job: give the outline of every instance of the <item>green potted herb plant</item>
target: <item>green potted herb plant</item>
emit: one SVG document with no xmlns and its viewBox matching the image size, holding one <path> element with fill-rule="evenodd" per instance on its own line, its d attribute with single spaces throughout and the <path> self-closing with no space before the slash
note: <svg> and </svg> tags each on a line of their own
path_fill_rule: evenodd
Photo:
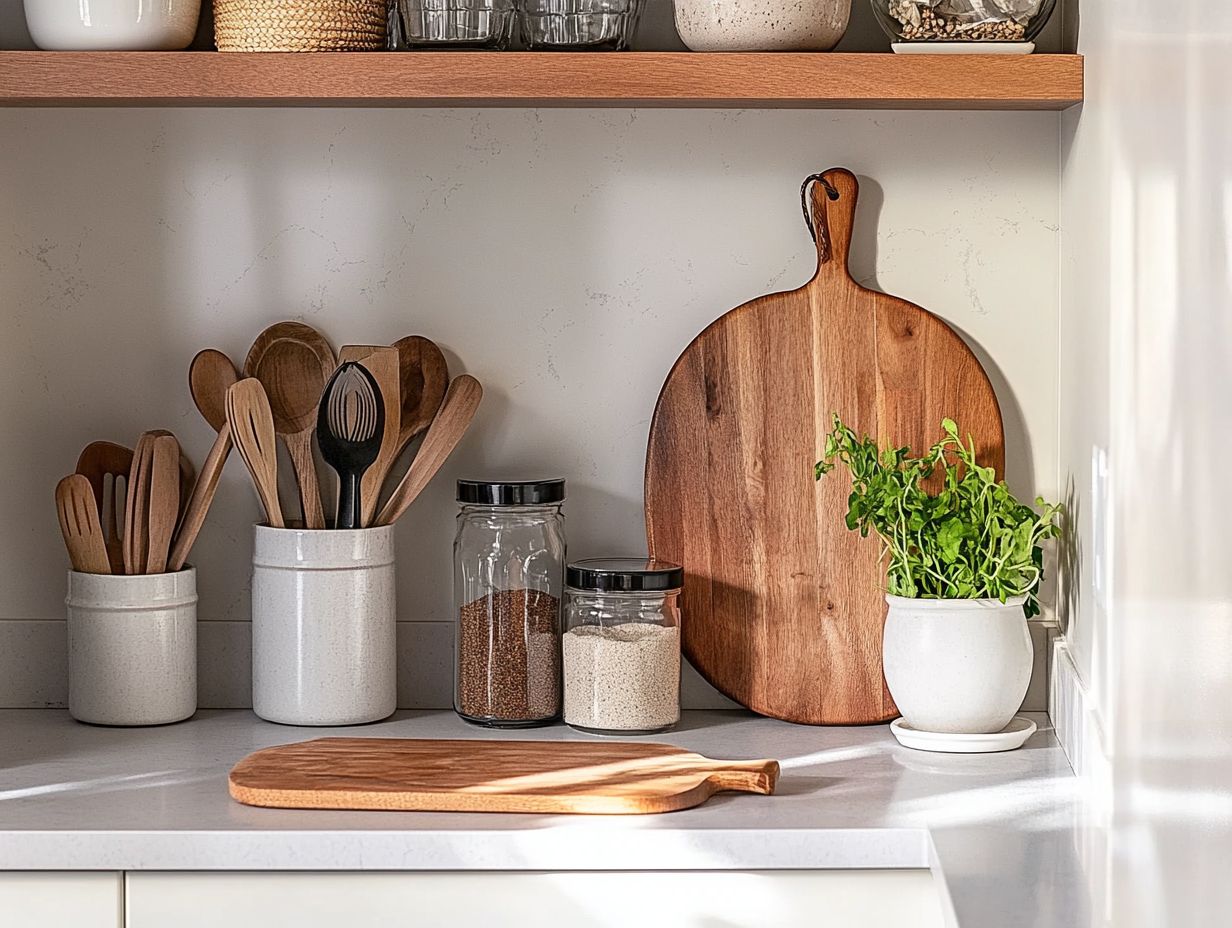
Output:
<svg viewBox="0 0 1232 928">
<path fill-rule="evenodd" d="M 866 536 L 873 530 L 880 538 L 886 563 L 888 614 L 884 632 L 883 659 L 887 686 L 906 722 L 917 731 L 961 734 L 1000 732 L 1014 717 L 1025 694 L 1034 660 L 1026 618 L 1039 612 L 1037 594 L 1043 575 L 1042 541 L 1057 535 L 1061 507 L 1036 499 L 1038 510 L 1019 502 L 991 468 L 977 463 L 973 441 L 964 444 L 955 421 L 942 420 L 943 437 L 921 457 L 910 457 L 910 448 L 879 448 L 873 438 L 858 436 L 835 415 L 816 474 L 818 480 L 841 464 L 852 477 L 846 525 Z"/>
</svg>

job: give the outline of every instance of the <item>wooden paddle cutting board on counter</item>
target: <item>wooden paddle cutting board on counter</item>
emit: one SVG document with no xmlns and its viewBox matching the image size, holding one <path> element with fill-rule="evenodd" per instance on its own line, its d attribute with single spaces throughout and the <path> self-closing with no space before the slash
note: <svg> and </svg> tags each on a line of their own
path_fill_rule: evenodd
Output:
<svg viewBox="0 0 1232 928">
<path fill-rule="evenodd" d="M 996 395 L 976 356 L 948 325 L 915 304 L 859 286 L 847 270 L 859 183 L 847 169 L 833 169 L 806 181 L 804 196 L 818 251 L 818 273 L 800 289 L 758 298 L 727 313 L 701 333 L 678 359 L 662 389 L 652 422 L 646 462 L 645 505 L 650 555 L 684 566 L 683 648 L 692 665 L 723 694 L 763 715 L 808 724 L 857 724 L 883 721 L 898 715 L 882 675 L 881 639 L 885 616 L 884 573 L 876 537 L 862 538 L 844 526 L 851 480 L 841 469 L 815 482 L 814 463 L 821 458 L 833 411 L 858 433 L 920 453 L 941 436 L 941 419 L 949 417 L 974 438 L 981 462 L 1003 472 L 1004 436 Z"/>
<path fill-rule="evenodd" d="M 665 744 L 349 738 L 326 738 L 268 748 L 251 754 L 234 767 L 228 780 L 231 797 L 248 805 L 281 808 L 312 809 L 618 814 L 671 812 L 699 805 L 716 792 L 728 790 L 772 794 L 780 771 L 776 760 L 716 761 Z"/>
</svg>

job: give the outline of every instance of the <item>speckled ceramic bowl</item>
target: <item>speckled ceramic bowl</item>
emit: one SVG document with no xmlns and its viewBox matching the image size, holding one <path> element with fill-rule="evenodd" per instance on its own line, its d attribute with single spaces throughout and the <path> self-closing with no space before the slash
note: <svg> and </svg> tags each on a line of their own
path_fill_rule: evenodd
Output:
<svg viewBox="0 0 1232 928">
<path fill-rule="evenodd" d="M 257 525 L 255 531 L 252 588 L 253 707 L 257 715 L 269 721 L 295 725 L 330 726 L 373 722 L 391 715 L 396 709 L 396 617 L 393 525 L 355 530 L 308 530 Z"/>
<path fill-rule="evenodd" d="M 674 0 L 675 24 L 682 42 L 693 51 L 828 51 L 836 45 L 845 33 L 849 21 L 851 0 Z"/>
<path fill-rule="evenodd" d="M 69 571 L 67 600 L 70 714 L 79 721 L 102 725 L 138 726 L 165 724 L 189 718 L 196 711 L 197 685 L 197 613 L 196 570 L 190 567 L 178 572 L 152 575 L 99 575 Z"/>
<path fill-rule="evenodd" d="M 24 8 L 28 29 L 35 44 L 45 50 L 175 50 L 187 48 L 193 41 L 198 25 L 200 0 L 160 0 L 156 3 L 140 0 L 25 0 Z"/>
</svg>

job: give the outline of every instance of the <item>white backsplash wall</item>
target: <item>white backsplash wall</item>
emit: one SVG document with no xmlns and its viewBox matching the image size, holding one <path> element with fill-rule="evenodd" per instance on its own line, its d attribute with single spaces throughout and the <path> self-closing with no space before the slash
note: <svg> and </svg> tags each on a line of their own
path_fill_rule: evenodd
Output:
<svg viewBox="0 0 1232 928">
<path fill-rule="evenodd" d="M 271 321 L 296 317 L 319 327 L 336 346 L 424 333 L 442 345 L 454 371 L 474 373 L 487 389 L 477 421 L 455 456 L 398 528 L 401 704 L 448 706 L 451 686 L 453 480 L 460 476 L 565 476 L 569 479 L 568 528 L 573 557 L 644 551 L 641 486 L 645 438 L 655 398 L 668 368 L 693 336 L 722 312 L 756 295 L 802 284 L 816 260 L 799 211 L 798 185 L 809 172 L 844 164 L 862 176 L 863 190 L 853 265 L 857 277 L 933 309 L 973 341 L 997 388 L 1007 425 L 1010 483 L 1018 492 L 1057 494 L 1057 115 L 1046 113 L 882 113 L 589 110 L 112 110 L 0 111 L 0 285 L 5 436 L 0 455 L 0 706 L 62 705 L 66 696 L 63 612 L 66 561 L 54 513 L 52 490 L 86 442 L 100 437 L 131 443 L 143 428 L 170 427 L 199 464 L 214 436 L 190 403 L 186 368 L 197 349 L 214 345 L 241 362 L 254 336 Z M 247 705 L 250 529 L 258 504 L 234 454 L 193 559 L 200 569 L 201 705 Z M 691 678 L 686 697 L 692 706 L 713 703 L 716 694 Z"/>
</svg>

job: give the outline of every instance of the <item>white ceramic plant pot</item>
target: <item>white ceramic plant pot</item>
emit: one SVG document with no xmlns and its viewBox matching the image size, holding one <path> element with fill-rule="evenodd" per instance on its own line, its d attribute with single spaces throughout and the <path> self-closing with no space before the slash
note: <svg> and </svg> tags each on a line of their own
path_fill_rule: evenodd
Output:
<svg viewBox="0 0 1232 928">
<path fill-rule="evenodd" d="M 151 575 L 102 575 L 68 572 L 67 619 L 69 662 L 69 712 L 76 720 L 89 723 L 122 726 L 158 725 L 184 720 L 196 711 L 197 687 L 196 620 L 197 616 L 196 570 L 190 567 L 176 573 Z"/>
<path fill-rule="evenodd" d="M 993 733 L 1005 727 L 1020 708 L 1028 686 L 1033 662 L 1033 651 L 1023 608 L 1025 596 L 1001 602 L 995 599 L 969 600 L 915 599 L 888 596 L 889 609 L 883 637 L 883 660 L 886 682 L 899 711 L 910 726 L 923 731 L 962 734 Z"/>
<path fill-rule="evenodd" d="M 846 31 L 850 15 L 851 0 L 674 0 L 675 25 L 681 39 L 688 48 L 695 51 L 828 51 L 836 45 Z"/>
<path fill-rule="evenodd" d="M 192 43 L 198 24 L 200 0 L 23 0 L 28 29 L 35 44 L 44 50 L 176 50 L 185 48 Z"/>
<path fill-rule="evenodd" d="M 393 525 L 357 530 L 274 529 L 260 524 L 255 529 L 252 587 L 252 647 L 254 712 L 267 721 L 296 725 L 331 726 L 372 722 L 388 717 L 396 709 L 396 617 Z"/>
</svg>

